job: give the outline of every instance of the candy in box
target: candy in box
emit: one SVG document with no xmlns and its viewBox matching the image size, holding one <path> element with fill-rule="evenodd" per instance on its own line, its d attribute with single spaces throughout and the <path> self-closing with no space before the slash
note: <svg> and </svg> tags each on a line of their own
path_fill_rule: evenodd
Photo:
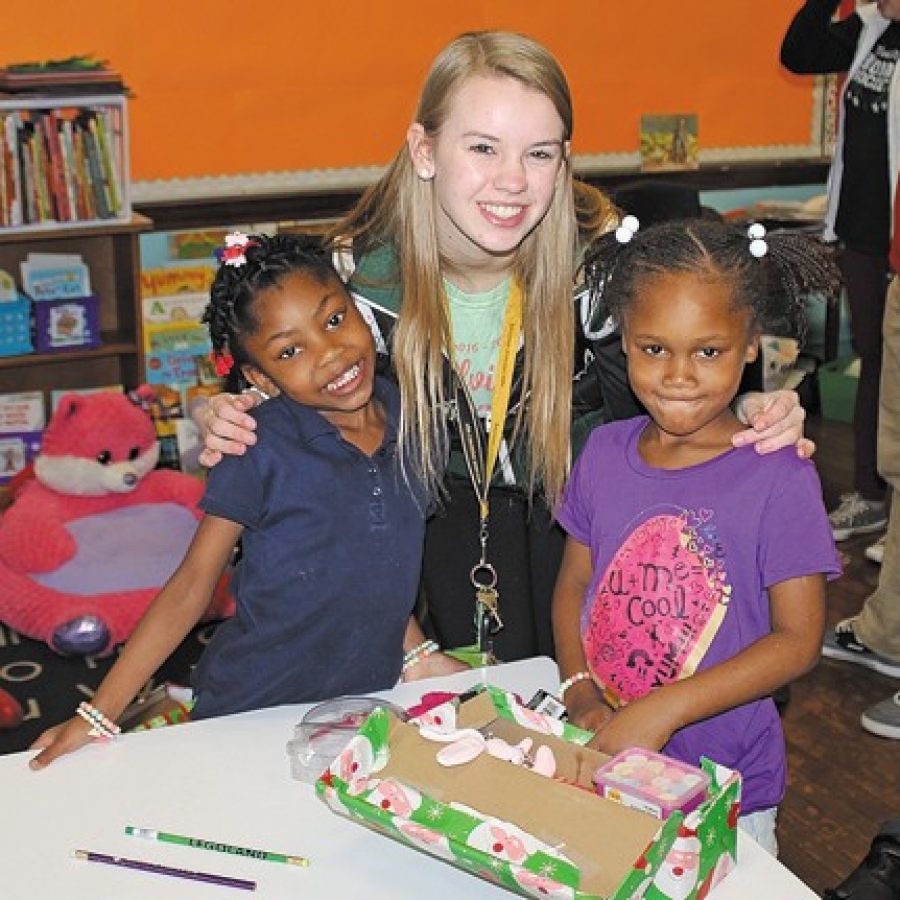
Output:
<svg viewBox="0 0 900 900">
<path fill-rule="evenodd" d="M 696 808 L 705 797 L 709 784 L 709 777 L 700 770 L 660 754 L 641 748 L 632 748 L 621 752 L 598 768 L 593 777 L 599 794 L 627 806 L 643 810 L 661 819 L 668 818 L 677 808 L 686 813 Z"/>
<path fill-rule="evenodd" d="M 317 794 L 335 812 L 522 896 L 603 900 L 700 900 L 733 869 L 736 857 L 736 827 L 740 795 L 740 775 L 704 760 L 710 783 L 701 803 L 687 815 L 677 809 L 664 820 L 599 796 L 591 778 L 608 757 L 584 746 L 590 734 L 519 705 L 512 694 L 487 686 L 470 699 L 449 702 L 405 723 L 385 708 L 375 709 L 316 783 Z M 443 729 L 466 729 L 469 735 L 527 748 L 530 760 L 552 756 L 556 766 L 552 776 L 484 752 L 451 768 L 436 759 L 443 745 L 433 742 L 435 722 Z"/>
</svg>

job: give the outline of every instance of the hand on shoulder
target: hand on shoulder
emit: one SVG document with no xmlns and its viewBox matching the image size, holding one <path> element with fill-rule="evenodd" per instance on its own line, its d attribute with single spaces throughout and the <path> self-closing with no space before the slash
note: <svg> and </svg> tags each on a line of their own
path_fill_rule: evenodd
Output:
<svg viewBox="0 0 900 900">
<path fill-rule="evenodd" d="M 780 390 L 766 393 L 753 392 L 742 395 L 737 402 L 737 412 L 739 419 L 751 427 L 734 435 L 732 439 L 735 446 L 754 445 L 757 452 L 763 454 L 794 445 L 799 457 L 810 459 L 815 451 L 815 443 L 803 435 L 803 425 L 807 414 L 800 403 L 798 394 L 794 391 Z"/>
<path fill-rule="evenodd" d="M 207 403 L 200 406 L 193 412 L 193 417 L 202 435 L 204 447 L 199 457 L 200 464 L 209 467 L 216 465 L 224 455 L 243 455 L 248 447 L 256 443 L 256 421 L 246 413 L 264 401 L 256 391 L 248 391 L 237 395 L 222 393 L 211 397 Z"/>
</svg>

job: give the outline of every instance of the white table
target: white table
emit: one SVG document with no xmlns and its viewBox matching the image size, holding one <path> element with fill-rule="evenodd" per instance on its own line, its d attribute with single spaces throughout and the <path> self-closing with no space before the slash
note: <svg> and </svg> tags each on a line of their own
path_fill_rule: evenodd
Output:
<svg viewBox="0 0 900 900">
<path fill-rule="evenodd" d="M 295 898 L 427 898 L 431 900 L 503 900 L 514 895 L 334 814 L 315 796 L 313 787 L 292 779 L 285 746 L 307 706 L 288 706 L 127 735 L 111 746 L 92 745 L 35 774 L 26 767 L 30 752 L 0 756 L 0 896 L 7 900 L 61 897 L 71 900 L 232 897 Z M 749 838 L 739 835 L 738 867 L 714 893 L 715 900 L 816 898 L 814 893 Z M 538 688 L 557 689 L 559 671 L 548 657 L 399 686 L 383 695 L 408 706 L 429 690 L 463 690 L 483 680 L 518 692 L 526 701 Z M 84 849 L 257 881 L 255 893 L 73 860 L 75 849 Z M 306 856 L 312 861 L 308 869 L 126 837 L 125 825 L 141 826 L 237 845 Z"/>
</svg>

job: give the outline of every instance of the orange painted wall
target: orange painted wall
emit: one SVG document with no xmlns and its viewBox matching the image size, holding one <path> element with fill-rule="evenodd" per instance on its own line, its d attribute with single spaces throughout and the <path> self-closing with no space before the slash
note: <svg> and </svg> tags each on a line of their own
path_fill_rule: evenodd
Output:
<svg viewBox="0 0 900 900">
<path fill-rule="evenodd" d="M 575 153 L 635 152 L 641 113 L 698 112 L 701 148 L 809 144 L 813 101 L 811 79 L 789 76 L 777 64 L 781 36 L 801 0 L 693 0 L 686 4 L 662 0 L 477 0 L 267 0 L 191 0 L 180 4 L 140 0 L 35 0 L 31 3 L 9 0 L 13 4 L 0 32 L 0 64 L 92 52 L 122 73 L 136 96 L 130 105 L 132 177 L 137 180 L 384 164 L 397 149 L 413 111 L 419 87 L 434 53 L 461 30 L 495 27 L 526 31 L 556 53 L 570 78 L 576 108 Z"/>
</svg>

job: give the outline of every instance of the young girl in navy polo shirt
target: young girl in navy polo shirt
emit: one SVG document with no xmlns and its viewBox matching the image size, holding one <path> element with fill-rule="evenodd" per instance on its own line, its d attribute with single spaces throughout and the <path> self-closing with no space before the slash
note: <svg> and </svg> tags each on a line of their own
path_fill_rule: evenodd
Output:
<svg viewBox="0 0 900 900">
<path fill-rule="evenodd" d="M 272 399 L 254 411 L 260 440 L 241 455 L 228 457 L 210 473 L 201 506 L 205 514 L 183 562 L 154 601 L 93 698 L 72 719 L 43 733 L 32 746 L 42 751 L 30 763 L 36 769 L 98 736 L 112 736 L 117 717 L 201 617 L 239 539 L 242 548 L 232 581 L 237 607 L 235 616 L 219 626 L 194 673 L 194 719 L 389 688 L 399 680 L 451 672 L 465 667 L 426 641 L 413 614 L 418 589 L 428 497 L 412 466 L 403 466 L 397 451 L 399 400 L 396 385 L 376 374 L 373 335 L 316 240 L 296 236 L 230 235 L 206 312 L 219 374 L 234 374 Z"/>
</svg>

